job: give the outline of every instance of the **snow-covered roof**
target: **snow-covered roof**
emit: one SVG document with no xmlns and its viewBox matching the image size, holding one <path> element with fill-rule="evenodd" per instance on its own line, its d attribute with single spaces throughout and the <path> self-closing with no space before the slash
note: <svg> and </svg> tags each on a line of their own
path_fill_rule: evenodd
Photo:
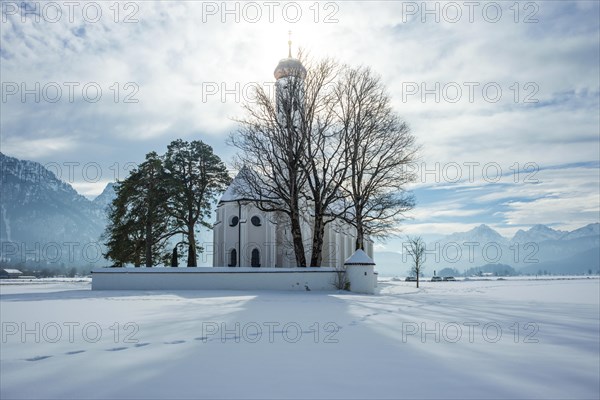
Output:
<svg viewBox="0 0 600 400">
<path fill-rule="evenodd" d="M 375 265 L 374 261 L 361 249 L 357 249 L 347 260 L 346 258 L 344 265 Z"/>
<path fill-rule="evenodd" d="M 251 170 L 244 166 L 238 173 L 220 199 L 219 203 L 239 201 L 245 200 L 248 201 L 255 201 L 260 199 L 264 201 L 269 201 L 265 196 L 269 194 L 267 188 L 262 188 L 259 193 L 252 193 L 255 189 L 251 188 L 248 182 L 248 178 L 252 176 L 252 179 L 256 179 L 257 184 L 260 180 L 259 177 Z M 276 197 L 274 195 L 270 198 Z"/>
<path fill-rule="evenodd" d="M 23 273 L 19 270 L 15 269 L 1 269 L 7 273 L 12 274 L 21 274 Z"/>
<path fill-rule="evenodd" d="M 229 202 L 243 200 L 251 200 L 248 195 L 249 190 L 247 181 L 244 176 L 247 171 L 244 166 L 238 173 L 224 193 L 220 198 L 219 203 L 224 202 Z"/>
</svg>

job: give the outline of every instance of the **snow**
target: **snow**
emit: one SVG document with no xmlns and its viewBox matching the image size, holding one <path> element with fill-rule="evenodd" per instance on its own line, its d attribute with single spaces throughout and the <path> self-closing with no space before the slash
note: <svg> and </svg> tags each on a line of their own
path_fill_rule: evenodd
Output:
<svg viewBox="0 0 600 400">
<path fill-rule="evenodd" d="M 508 244 L 509 240 L 485 224 L 483 224 L 466 232 L 462 232 L 454 233 L 443 238 L 441 242 L 458 243 L 472 242 L 479 243 L 496 243 L 504 245 Z"/>
<path fill-rule="evenodd" d="M 349 257 L 345 260 L 344 265 L 375 265 L 374 261 L 361 249 L 358 249 Z"/>
<path fill-rule="evenodd" d="M 562 239 L 569 240 L 590 236 L 600 236 L 600 223 L 593 223 L 567 233 L 565 235 Z"/>
<path fill-rule="evenodd" d="M 15 269 L 9 269 L 3 268 L 1 269 L 5 271 L 5 272 L 11 274 L 9 273 L 16 274 L 21 274 L 23 273 L 19 270 Z"/>
<path fill-rule="evenodd" d="M 244 174 L 249 173 L 247 168 L 243 167 L 232 181 L 229 186 L 220 198 L 219 203 L 235 201 L 241 200 L 245 200 L 250 190 Z"/>
<path fill-rule="evenodd" d="M 151 268 L 142 267 L 140 268 L 131 267 L 117 268 L 97 268 L 92 270 L 92 273 L 137 273 L 141 274 L 154 273 L 187 273 L 191 274 L 204 273 L 230 273 L 235 274 L 243 272 L 246 273 L 271 273 L 308 272 L 320 272 L 324 271 L 328 272 L 335 271 L 335 268 L 328 267 L 308 268 L 266 268 L 244 267 L 237 267 L 233 268 L 227 267 L 173 267 L 156 266 Z"/>
<path fill-rule="evenodd" d="M 567 232 L 556 230 L 553 229 L 544 225 L 539 224 L 535 225 L 526 231 L 522 230 L 518 230 L 514 237 L 512 238 L 511 242 L 516 243 L 523 243 L 534 242 L 538 243 L 547 240 L 558 240 L 562 238 Z"/>
<path fill-rule="evenodd" d="M 593 278 L 542 280 L 492 280 L 445 282 L 422 282 L 419 290 L 410 282 L 380 281 L 378 295 L 372 296 L 338 292 L 184 291 L 90 291 L 89 281 L 44 281 L 33 284 L 0 284 L 0 315 L 2 323 L 0 398 L 56 398 L 67 399 L 108 398 L 576 398 L 598 398 L 600 394 L 599 279 Z M 16 327 L 30 330 L 24 337 L 9 332 Z M 95 327 L 102 336 L 94 343 Z M 36 338 L 36 322 L 40 324 Z"/>
<path fill-rule="evenodd" d="M 0 215 L 2 216 L 2 220 L 5 228 L 4 227 L 6 234 L 6 242 L 10 242 L 12 241 L 11 234 L 11 228 L 10 221 L 7 217 L 7 213 L 4 204 L 0 204 Z"/>
</svg>

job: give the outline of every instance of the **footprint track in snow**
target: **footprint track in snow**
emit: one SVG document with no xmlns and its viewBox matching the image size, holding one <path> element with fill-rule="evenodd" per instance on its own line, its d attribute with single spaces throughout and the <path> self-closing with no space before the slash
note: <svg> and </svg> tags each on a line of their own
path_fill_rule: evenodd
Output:
<svg viewBox="0 0 600 400">
<path fill-rule="evenodd" d="M 128 348 L 126 347 L 116 347 L 114 348 L 106 349 L 106 351 L 110 351 L 112 352 L 125 350 Z"/>
<path fill-rule="evenodd" d="M 85 352 L 85 350 L 77 350 L 73 351 L 70 351 L 65 353 L 65 355 L 72 355 L 79 354 Z"/>
<path fill-rule="evenodd" d="M 53 357 L 49 355 L 47 356 L 37 356 L 25 359 L 27 361 L 38 361 L 46 359 L 51 357 Z"/>
</svg>

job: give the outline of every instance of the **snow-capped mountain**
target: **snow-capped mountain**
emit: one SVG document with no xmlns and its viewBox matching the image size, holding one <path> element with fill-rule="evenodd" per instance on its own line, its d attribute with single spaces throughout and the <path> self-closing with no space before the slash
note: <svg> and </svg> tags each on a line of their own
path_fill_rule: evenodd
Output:
<svg viewBox="0 0 600 400">
<path fill-rule="evenodd" d="M 597 258 L 590 256 L 600 251 L 600 223 L 593 223 L 570 232 L 556 230 L 544 225 L 536 225 L 527 230 L 519 230 L 510 240 L 486 225 L 481 225 L 466 232 L 453 233 L 444 237 L 438 241 L 428 245 L 429 252 L 428 263 L 432 268 L 450 267 L 457 268 L 462 270 L 487 264 L 503 263 L 515 267 L 525 267 L 529 270 L 536 270 L 535 265 L 545 265 L 549 263 L 564 265 L 564 273 L 570 273 L 573 268 L 577 267 L 579 272 L 591 270 L 595 271 L 599 268 Z M 577 260 L 577 266 L 568 260 Z M 556 265 L 552 270 L 557 270 Z"/>
<path fill-rule="evenodd" d="M 443 242 L 447 242 L 464 243 L 468 242 L 483 243 L 495 243 L 507 245 L 509 241 L 495 230 L 484 224 L 483 224 L 466 232 L 450 234 L 441 240 Z"/>
<path fill-rule="evenodd" d="M 100 195 L 97 196 L 93 201 L 94 204 L 101 209 L 105 210 L 111 203 L 116 196 L 115 189 L 115 183 L 109 182 L 105 187 Z"/>
<path fill-rule="evenodd" d="M 583 227 L 567 233 L 560 239 L 567 240 L 578 239 L 583 237 L 596 236 L 600 236 L 600 223 L 593 223 L 595 224 L 590 224 Z"/>
<path fill-rule="evenodd" d="M 44 264 L 59 263 L 71 264 L 101 261 L 101 251 L 100 236 L 107 222 L 103 204 L 93 202 L 78 193 L 68 184 L 58 179 L 53 173 L 37 162 L 21 160 L 0 153 L 0 238 L 2 253 L 0 259 L 16 262 L 32 262 Z"/>
<path fill-rule="evenodd" d="M 526 231 L 520 229 L 514 236 L 511 241 L 514 243 L 541 242 L 547 240 L 557 240 L 562 238 L 567 232 L 562 231 L 553 229 L 544 225 L 539 224 L 535 225 Z"/>
<path fill-rule="evenodd" d="M 115 196 L 114 183 L 109 183 L 101 194 L 92 201 L 80 195 L 68 184 L 58 179 L 52 172 L 35 162 L 19 160 L 0 153 L 0 261 L 9 259 L 13 262 L 25 262 L 78 264 L 102 262 L 100 237 L 107 223 L 106 208 Z M 480 225 L 466 232 L 453 233 L 436 242 L 428 243 L 428 267 L 432 270 L 448 267 L 463 269 L 493 263 L 499 263 L 532 269 L 533 265 L 566 260 L 577 260 L 581 268 L 596 270 L 598 266 L 597 258 L 589 257 L 600 250 L 600 223 L 593 223 L 570 232 L 557 231 L 544 225 L 536 225 L 527 230 L 520 230 L 509 240 L 487 225 Z M 390 264 L 396 265 L 400 253 L 391 253 Z M 383 265 L 387 262 L 383 256 L 376 260 Z M 560 261 L 568 268 L 570 262 Z"/>
<path fill-rule="evenodd" d="M 593 223 L 572 231 L 567 231 L 555 230 L 545 225 L 538 224 L 533 226 L 527 230 L 518 230 L 511 240 L 506 238 L 490 227 L 484 224 L 478 226 L 466 232 L 459 232 L 453 233 L 442 238 L 439 242 L 451 242 L 462 243 L 466 242 L 489 243 L 496 243 L 506 245 L 513 243 L 527 243 L 532 242 L 539 243 L 547 241 L 561 241 L 565 242 L 577 239 L 593 237 L 600 237 L 600 223 Z"/>
</svg>

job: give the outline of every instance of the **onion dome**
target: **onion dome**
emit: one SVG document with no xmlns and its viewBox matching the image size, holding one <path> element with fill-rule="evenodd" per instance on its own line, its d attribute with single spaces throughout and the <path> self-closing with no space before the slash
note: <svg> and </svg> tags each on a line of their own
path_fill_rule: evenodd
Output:
<svg viewBox="0 0 600 400">
<path fill-rule="evenodd" d="M 299 77 L 303 79 L 306 77 L 306 70 L 300 61 L 293 58 L 281 59 L 274 72 L 275 79 L 279 79 L 285 77 L 292 76 Z"/>
<path fill-rule="evenodd" d="M 290 76 L 299 77 L 303 80 L 306 76 L 306 69 L 298 59 L 292 58 L 291 47 L 291 36 L 288 44 L 289 49 L 288 54 L 288 58 L 281 59 L 275 69 L 274 74 L 275 79 L 279 80 L 278 79 Z M 291 31 L 288 33 L 291 35 Z"/>
</svg>

